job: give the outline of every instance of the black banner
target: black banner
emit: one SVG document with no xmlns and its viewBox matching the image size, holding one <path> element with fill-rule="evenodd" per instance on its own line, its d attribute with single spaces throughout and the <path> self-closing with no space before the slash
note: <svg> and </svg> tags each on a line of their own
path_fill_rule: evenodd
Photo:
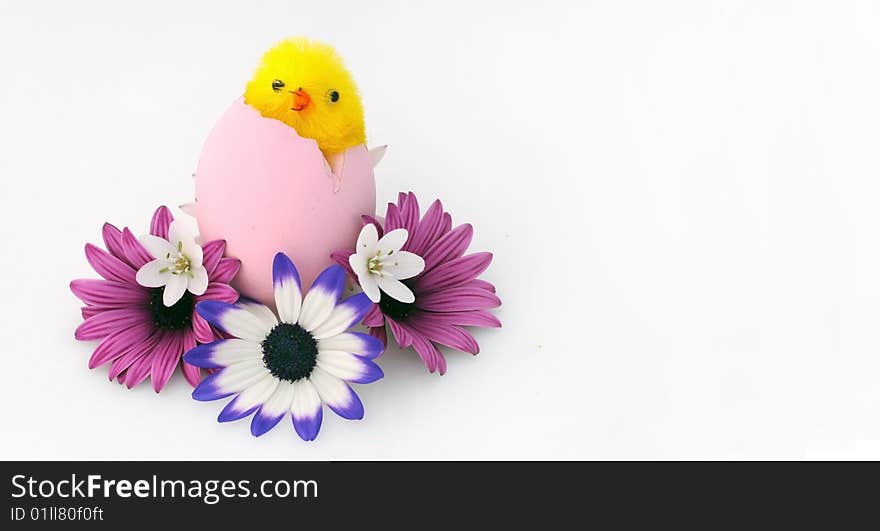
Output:
<svg viewBox="0 0 880 531">
<path fill-rule="evenodd" d="M 600 517 L 622 525 L 648 521 L 756 524 L 784 524 L 806 517 L 815 525 L 824 517 L 837 528 L 846 519 L 868 511 L 876 501 L 876 464 L 719 463 L 407 462 L 5 462 L 1 464 L 4 487 L 6 529 L 92 528 L 104 525 L 170 525 L 174 530 L 194 524 L 212 524 L 223 530 L 241 525 L 247 530 L 308 523 L 335 530 L 344 524 L 378 527 L 394 522 L 415 527 L 442 522 L 462 525 L 476 521 L 555 524 L 551 527 L 576 527 Z"/>
</svg>

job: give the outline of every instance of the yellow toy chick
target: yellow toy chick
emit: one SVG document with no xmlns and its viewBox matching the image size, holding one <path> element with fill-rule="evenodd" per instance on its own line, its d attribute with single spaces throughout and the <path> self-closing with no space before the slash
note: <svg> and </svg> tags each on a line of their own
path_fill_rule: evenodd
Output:
<svg viewBox="0 0 880 531">
<path fill-rule="evenodd" d="M 363 108 L 356 84 L 334 48 L 326 44 L 299 37 L 284 40 L 265 53 L 244 94 L 245 102 L 259 111 L 262 116 L 279 120 L 294 128 L 301 137 L 314 139 L 326 159 L 351 147 L 366 143 Z"/>
</svg>

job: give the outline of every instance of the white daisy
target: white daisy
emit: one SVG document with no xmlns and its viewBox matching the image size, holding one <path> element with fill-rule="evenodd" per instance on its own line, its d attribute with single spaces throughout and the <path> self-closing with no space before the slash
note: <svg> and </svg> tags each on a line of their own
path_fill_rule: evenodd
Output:
<svg viewBox="0 0 880 531">
<path fill-rule="evenodd" d="M 155 259 L 145 264 L 137 271 L 136 280 L 142 286 L 150 288 L 164 287 L 163 304 L 167 307 L 171 307 L 181 299 L 187 290 L 196 295 L 203 295 L 207 289 L 209 280 L 207 271 L 203 264 L 203 249 L 196 241 L 196 237 L 177 221 L 172 221 L 168 231 L 168 240 L 152 235 L 141 236 L 140 241 Z"/>
<path fill-rule="evenodd" d="M 421 257 L 411 252 L 401 250 L 408 238 L 408 231 L 402 228 L 393 230 L 387 233 L 380 239 L 376 228 L 372 223 L 367 223 L 362 229 L 358 238 L 355 251 L 349 258 L 349 263 L 357 277 L 361 287 L 372 302 L 377 303 L 381 300 L 380 290 L 400 302 L 411 303 L 416 299 L 412 290 L 401 281 L 416 276 L 424 270 L 425 262 Z"/>
<path fill-rule="evenodd" d="M 256 412 L 251 424 L 251 433 L 256 437 L 270 430 L 289 412 L 296 431 L 303 440 L 314 440 L 320 430 L 323 404 L 345 419 L 362 419 L 363 405 L 348 383 L 371 383 L 383 377 L 382 369 L 372 361 L 382 353 L 384 347 L 379 340 L 369 335 L 348 330 L 359 323 L 373 304 L 363 292 L 339 302 L 345 281 L 345 271 L 338 265 L 331 266 L 320 274 L 307 294 L 303 297 L 299 275 L 292 261 L 282 253 L 277 253 L 273 265 L 273 286 L 278 315 L 264 305 L 245 299 L 233 305 L 216 301 L 207 301 L 196 306 L 196 311 L 211 324 L 235 337 L 200 346 L 188 352 L 183 358 L 190 364 L 205 368 L 221 369 L 205 379 L 193 393 L 195 400 L 214 400 L 236 394 L 217 418 L 221 422 L 240 419 Z"/>
</svg>

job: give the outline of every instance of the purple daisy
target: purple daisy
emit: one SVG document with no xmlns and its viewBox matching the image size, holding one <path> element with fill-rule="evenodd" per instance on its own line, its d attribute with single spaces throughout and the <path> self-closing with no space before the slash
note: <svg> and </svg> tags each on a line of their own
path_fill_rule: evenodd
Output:
<svg viewBox="0 0 880 531">
<path fill-rule="evenodd" d="M 282 253 L 277 253 L 273 263 L 273 284 L 277 315 L 268 307 L 245 298 L 234 304 L 211 301 L 198 303 L 197 311 L 212 324 L 232 337 L 194 348 L 184 356 L 186 361 L 205 369 L 220 369 L 208 377 L 193 391 L 193 398 L 202 401 L 215 400 L 234 395 L 219 415 L 218 421 L 227 422 L 244 418 L 256 412 L 251 423 L 251 435 L 259 436 L 269 431 L 289 413 L 298 436 L 307 441 L 315 440 L 322 424 L 324 404 L 341 417 L 354 420 L 361 419 L 364 413 L 363 405 L 348 383 L 366 384 L 382 378 L 384 372 L 372 361 L 384 351 L 381 342 L 366 334 L 348 331 L 361 322 L 371 305 L 367 295 L 360 293 L 340 301 L 345 283 L 345 271 L 333 264 L 317 277 L 307 294 L 303 293 L 299 275 L 292 261 Z"/>
<path fill-rule="evenodd" d="M 239 295 L 229 284 L 241 266 L 239 259 L 224 258 L 225 241 L 215 240 L 201 245 L 203 256 L 202 263 L 208 275 L 207 289 L 198 297 L 187 291 L 170 307 L 163 303 L 164 289 L 144 287 L 136 281 L 136 271 L 155 258 L 127 227 L 121 230 L 105 222 L 102 232 L 106 250 L 91 244 L 86 245 L 85 254 L 89 263 L 103 279 L 78 279 L 70 283 L 70 290 L 86 304 L 82 309 L 83 322 L 76 329 L 75 338 L 79 340 L 101 340 L 88 363 L 90 370 L 110 362 L 109 377 L 131 388 L 151 376 L 153 389 L 157 392 L 162 390 L 180 363 L 187 382 L 196 387 L 201 379 L 201 368 L 182 361 L 182 355 L 200 343 L 209 343 L 222 336 L 194 311 L 196 303 L 203 301 L 235 302 Z M 167 207 L 161 206 L 154 213 L 150 228 L 150 235 L 166 239 L 173 217 Z"/>
<path fill-rule="evenodd" d="M 408 238 L 400 249 L 424 258 L 424 271 L 413 277 L 401 281 L 415 296 L 414 302 L 402 302 L 384 294 L 378 304 L 373 305 L 364 322 L 372 335 L 387 344 L 386 323 L 400 347 L 413 347 L 431 372 L 438 371 L 443 375 L 446 371 L 446 360 L 435 345 L 442 345 L 473 354 L 479 353 L 479 344 L 463 326 L 500 327 L 502 322 L 488 310 L 502 305 L 492 284 L 477 278 L 491 263 L 492 253 L 482 252 L 464 255 L 473 237 L 473 227 L 468 223 L 453 228 L 451 215 L 444 211 L 440 200 L 435 200 L 421 218 L 417 197 L 411 192 L 399 194 L 397 204 L 389 203 L 383 223 L 371 216 L 363 216 L 364 223 L 375 224 L 380 239 L 385 233 L 402 228 L 407 230 Z M 348 262 L 354 250 L 341 250 L 333 253 L 333 259 L 347 270 L 352 279 L 357 277 Z"/>
</svg>

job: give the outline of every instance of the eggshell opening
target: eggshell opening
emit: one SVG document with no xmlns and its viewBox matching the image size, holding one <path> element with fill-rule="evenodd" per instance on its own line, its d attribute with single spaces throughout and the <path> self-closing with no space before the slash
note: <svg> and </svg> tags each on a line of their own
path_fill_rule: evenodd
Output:
<svg viewBox="0 0 880 531">
<path fill-rule="evenodd" d="M 296 265 L 306 290 L 320 271 L 331 265 L 330 254 L 336 249 L 353 248 L 361 226 L 360 215 L 375 213 L 375 183 L 370 156 L 365 146 L 356 146 L 332 158 L 329 166 L 314 140 L 300 137 L 294 129 L 279 121 L 263 117 L 239 97 L 220 119 L 207 138 L 195 174 L 196 197 L 195 212 L 203 241 L 222 239 L 227 243 L 226 255 L 242 259 L 242 269 L 233 284 L 242 294 L 274 306 L 271 267 L 274 255 L 279 251 L 288 254 Z"/>
</svg>

